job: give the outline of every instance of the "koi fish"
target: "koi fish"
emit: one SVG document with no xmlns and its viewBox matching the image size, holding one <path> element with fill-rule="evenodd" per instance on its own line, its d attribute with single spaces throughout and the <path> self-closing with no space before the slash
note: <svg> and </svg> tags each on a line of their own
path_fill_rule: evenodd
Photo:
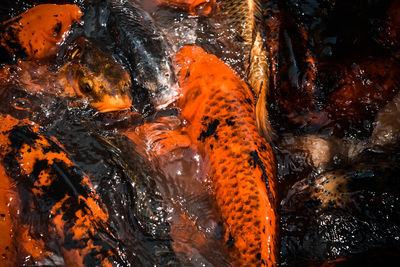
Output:
<svg viewBox="0 0 400 267">
<path fill-rule="evenodd" d="M 88 8 L 83 20 L 86 24 L 84 30 L 87 37 L 104 40 L 108 47 L 126 63 L 131 74 L 131 78 L 134 85 L 132 90 L 140 90 L 145 89 L 146 93 L 150 95 L 151 100 L 156 107 L 160 108 L 167 105 L 176 99 L 177 93 L 176 80 L 170 56 L 170 49 L 164 38 L 158 33 L 160 32 L 156 27 L 152 18 L 138 4 L 133 1 L 121 0 L 123 1 L 110 0 L 106 0 Z"/>
<path fill-rule="evenodd" d="M 0 45 L 4 47 L 9 53 L 23 56 L 34 59 L 42 59 L 51 57 L 56 55 L 60 44 L 66 36 L 66 34 L 70 29 L 72 24 L 78 22 L 82 15 L 80 8 L 75 5 L 42 4 L 34 7 L 16 17 L 6 21 L 0 26 Z"/>
<path fill-rule="evenodd" d="M 399 204 L 393 200 L 398 199 L 400 190 L 399 177 L 400 167 L 397 156 L 391 155 L 367 152 L 358 158 L 360 162 L 325 172 L 314 178 L 310 177 L 304 179 L 295 184 L 289 191 L 286 198 L 281 202 L 281 221 L 286 225 L 281 230 L 281 258 L 286 265 L 305 265 L 309 266 L 318 265 L 329 259 L 344 258 L 366 252 L 376 248 L 396 244 L 398 233 Z"/>
<path fill-rule="evenodd" d="M 186 130 L 191 142 L 209 162 L 209 174 L 217 205 L 220 210 L 225 230 L 225 240 L 230 249 L 235 263 L 242 266 L 276 266 L 278 254 L 277 237 L 277 216 L 276 209 L 277 201 L 276 180 L 276 168 L 271 146 L 260 137 L 253 117 L 254 103 L 251 91 L 247 85 L 226 65 L 215 56 L 207 53 L 199 47 L 187 46 L 180 50 L 176 56 L 176 63 L 181 66 L 179 73 L 179 83 L 182 88 L 181 97 L 177 104 L 188 123 Z"/>
<path fill-rule="evenodd" d="M 256 110 L 256 119 L 259 132 L 268 140 L 272 139 L 273 131 L 268 121 L 267 98 L 269 93 L 270 77 L 270 71 L 268 63 L 268 54 L 265 45 L 264 34 L 260 27 L 262 15 L 261 0 L 248 0 L 244 1 L 232 0 L 220 1 L 220 8 L 225 16 L 237 33 L 238 38 L 242 45 L 245 56 L 245 70 L 247 74 L 247 80 L 254 93 L 257 97 Z"/>
<path fill-rule="evenodd" d="M 349 209 L 352 204 L 357 197 L 357 195 L 362 195 L 364 191 L 373 191 L 391 193 L 396 193 L 399 188 L 399 185 L 396 174 L 398 174 L 399 169 L 399 165 L 392 162 L 379 162 L 375 163 L 363 163 L 355 164 L 352 168 L 335 170 L 326 172 L 317 177 L 313 183 L 309 185 L 310 198 L 319 202 L 318 209 L 322 210 L 334 207 L 336 208 L 341 207 Z M 298 184 L 296 188 L 300 188 Z"/>
<path fill-rule="evenodd" d="M 19 215 L 27 230 L 24 239 L 6 240 L 1 242 L 1 251 L 9 250 L 8 257 L 11 261 L 12 251 L 22 241 L 34 239 L 30 246 L 22 244 L 36 263 L 51 251 L 38 253 L 43 247 L 49 251 L 48 242 L 56 242 L 65 264 L 69 266 L 86 266 L 90 265 L 103 266 L 111 266 L 113 262 L 120 262 L 114 236 L 107 224 L 108 214 L 88 178 L 74 163 L 69 160 L 68 156 L 61 146 L 56 141 L 42 133 L 37 125 L 27 120 L 18 120 L 8 115 L 0 115 L 0 133 L 1 179 L 4 180 L 6 176 L 10 178 L 20 192 L 24 193 L 20 206 L 22 207 Z M 31 225 L 29 217 L 38 212 L 40 225 Z M 12 217 L 5 213 L 6 219 L 5 223 L 8 228 Z M 4 248 L 5 242 L 13 246 Z M 1 186 L 10 188 L 10 183 Z M 0 206 L 4 208 L 4 201 Z"/>
<path fill-rule="evenodd" d="M 70 96 L 77 96 L 87 98 L 92 106 L 101 112 L 108 112 L 129 109 L 132 105 L 132 100 L 130 90 L 132 84 L 129 73 L 111 56 L 99 48 L 91 41 L 82 37 L 80 37 L 70 43 L 65 52 L 64 59 L 66 62 L 58 73 L 57 78 L 63 81 L 65 90 L 64 94 Z"/>
<path fill-rule="evenodd" d="M 215 0 L 157 0 L 157 1 L 160 5 L 164 5 L 183 9 L 190 13 L 192 15 L 207 16 L 212 12 L 215 7 Z"/>
<path fill-rule="evenodd" d="M 67 46 L 62 57 L 64 64 L 55 72 L 50 71 L 46 65 L 41 65 L 33 61 L 19 61 L 17 65 L 10 65 L 3 68 L 1 74 L 3 87 L 7 87 L 13 83 L 34 94 L 43 93 L 60 95 L 64 97 L 71 97 L 87 101 L 89 105 L 95 108 L 100 112 L 109 112 L 129 109 L 132 104 L 132 99 L 130 94 L 131 80 L 127 72 L 116 60 L 87 39 L 80 37 Z"/>
</svg>

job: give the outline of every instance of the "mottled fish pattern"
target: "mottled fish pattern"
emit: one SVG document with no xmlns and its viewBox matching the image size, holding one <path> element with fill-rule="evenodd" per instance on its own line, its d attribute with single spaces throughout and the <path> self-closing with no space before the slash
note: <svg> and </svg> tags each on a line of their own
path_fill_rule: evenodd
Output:
<svg viewBox="0 0 400 267">
<path fill-rule="evenodd" d="M 251 91 L 247 85 L 226 65 L 215 56 L 207 53 L 199 47 L 186 46 L 176 56 L 177 63 L 180 67 L 179 80 L 182 90 L 178 105 L 181 109 L 183 117 L 188 121 L 187 132 L 190 137 L 191 141 L 209 162 L 210 166 L 209 174 L 216 199 L 217 205 L 221 212 L 225 231 L 225 240 L 231 251 L 235 264 L 242 266 L 275 266 L 277 262 L 277 215 L 276 211 L 277 199 L 275 178 L 276 174 L 276 168 L 271 146 L 260 137 L 254 118 L 254 103 Z"/>
<path fill-rule="evenodd" d="M 2 180 L 8 180 L 9 185 L 15 184 L 17 192 L 25 192 L 21 197 L 20 203 L 21 211 L 20 218 L 29 217 L 31 213 L 40 211 L 41 225 L 30 225 L 29 222 L 19 221 L 14 225 L 14 233 L 22 230 L 15 230 L 16 225 L 28 230 L 24 234 L 29 236 L 21 240 L 1 240 L 0 245 L 0 251 L 5 253 L 8 261 L 13 261 L 11 250 L 16 250 L 15 246 L 24 246 L 26 251 L 35 262 L 39 261 L 51 252 L 46 251 L 49 240 L 56 240 L 66 266 L 111 266 L 115 262 L 119 261 L 117 246 L 114 236 L 107 223 L 108 217 L 107 210 L 102 204 L 87 176 L 69 159 L 67 154 L 56 141 L 42 133 L 37 125 L 27 120 L 18 120 L 10 116 L 0 115 L 0 152 L 1 160 L 0 173 Z M 6 219 L 8 226 L 13 224 L 11 217 Z M 28 240 L 31 244 L 26 245 L 19 243 L 24 240 Z M 1 214 L 12 214 L 9 209 Z M 3 202 L 0 207 L 4 207 Z"/>
</svg>

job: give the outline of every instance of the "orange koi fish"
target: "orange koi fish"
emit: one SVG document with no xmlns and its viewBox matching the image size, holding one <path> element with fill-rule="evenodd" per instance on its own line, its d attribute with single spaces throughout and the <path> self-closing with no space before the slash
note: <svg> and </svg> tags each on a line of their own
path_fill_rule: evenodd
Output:
<svg viewBox="0 0 400 267">
<path fill-rule="evenodd" d="M 210 165 L 209 175 L 211 179 L 217 205 L 220 210 L 225 230 L 225 240 L 231 251 L 235 264 L 242 266 L 276 266 L 278 254 L 277 237 L 277 218 L 276 209 L 277 201 L 276 180 L 276 167 L 271 146 L 260 137 L 254 118 L 255 106 L 251 90 L 232 70 L 215 56 L 207 53 L 199 47 L 186 46 L 176 56 L 176 61 L 181 67 L 179 74 L 179 81 L 182 88 L 182 97 L 177 101 L 183 116 L 188 122 L 186 130 L 191 142 L 204 157 L 208 159 Z"/>
<path fill-rule="evenodd" d="M 208 16 L 212 11 L 215 7 L 216 3 L 215 4 L 215 0 L 155 0 L 161 5 L 163 5 L 170 6 L 183 9 L 190 13 L 191 15 Z"/>
<path fill-rule="evenodd" d="M 21 54 L 29 58 L 40 59 L 48 58 L 56 55 L 60 44 L 66 35 L 65 33 L 69 31 L 72 24 L 79 21 L 82 15 L 80 8 L 75 5 L 42 4 L 34 7 L 16 17 L 2 23 L 0 27 L 0 45 L 6 48 L 7 51 L 12 54 Z"/>
<path fill-rule="evenodd" d="M 8 115 L 0 115 L 0 178 L 2 182 L 0 190 L 5 193 L 0 200 L 3 231 L 12 233 L 0 242 L 0 251 L 7 256 L 1 260 L 11 263 L 15 260 L 15 253 L 20 251 L 19 247 L 23 246 L 24 250 L 36 263 L 51 253 L 50 248 L 44 244 L 56 243 L 63 258 L 65 266 L 110 266 L 118 258 L 112 234 L 107 225 L 108 215 L 106 210 L 101 203 L 88 178 L 74 163 L 70 161 L 65 151 L 56 141 L 42 133 L 37 125 L 27 120 L 18 120 Z M 13 200 L 7 196 L 17 196 L 16 192 L 24 192 L 23 198 Z M 39 216 L 40 220 L 31 220 L 32 216 Z M 17 201 L 21 201 L 12 205 L 6 205 Z M 15 221 L 17 213 L 19 221 Z M 18 212 L 11 211 L 19 208 Z"/>
</svg>

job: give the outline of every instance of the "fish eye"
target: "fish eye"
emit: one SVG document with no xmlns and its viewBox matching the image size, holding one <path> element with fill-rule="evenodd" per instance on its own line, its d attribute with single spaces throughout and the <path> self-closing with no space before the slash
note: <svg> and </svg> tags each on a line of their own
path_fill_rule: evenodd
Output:
<svg viewBox="0 0 400 267">
<path fill-rule="evenodd" d="M 89 80 L 84 82 L 83 82 L 81 86 L 80 87 L 82 88 L 80 88 L 83 93 L 89 93 L 93 91 L 93 82 Z"/>
</svg>

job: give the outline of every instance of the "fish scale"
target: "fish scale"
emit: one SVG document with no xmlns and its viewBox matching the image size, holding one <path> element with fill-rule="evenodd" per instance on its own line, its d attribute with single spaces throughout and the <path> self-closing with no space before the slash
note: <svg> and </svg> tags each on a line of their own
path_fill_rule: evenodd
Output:
<svg viewBox="0 0 400 267">
<path fill-rule="evenodd" d="M 69 158 L 61 146 L 53 139 L 43 134 L 37 125 L 27 120 L 18 120 L 8 115 L 0 115 L 0 122 L 0 175 L 4 175 L 18 186 L 18 191 L 26 193 L 21 198 L 21 212 L 18 212 L 18 220 L 11 223 L 16 224 L 16 233 L 26 231 L 26 238 L 19 238 L 17 242 L 6 240 L 11 246 L 10 251 L 19 246 L 24 246 L 26 251 L 34 261 L 39 261 L 49 254 L 47 245 L 43 244 L 50 239 L 56 240 L 62 255 L 67 266 L 112 266 L 114 262 L 121 261 L 114 236 L 108 225 L 108 214 L 88 178 Z M 39 220 L 42 225 L 32 225 L 29 217 L 40 216 Z M 6 210 L 7 219 L 12 220 L 11 214 Z M 3 251 L 4 243 L 0 241 L 0 252 Z"/>
<path fill-rule="evenodd" d="M 253 36 L 256 28 L 256 24 L 260 22 L 261 10 L 261 4 L 259 0 L 253 1 L 255 0 L 236 1 L 238 0 L 226 0 L 220 2 L 220 7 L 227 19 L 235 30 L 238 36 L 244 43 L 246 49 L 246 53 L 250 53 L 251 46 L 254 38 Z"/>
<path fill-rule="evenodd" d="M 182 114 L 189 123 L 187 130 L 192 142 L 210 163 L 210 175 L 218 208 L 220 209 L 225 229 L 225 240 L 230 248 L 235 264 L 241 266 L 275 266 L 277 257 L 277 215 L 275 211 L 276 207 L 276 168 L 271 146 L 259 136 L 254 118 L 254 102 L 249 87 L 233 73 L 231 69 L 213 55 L 208 54 L 198 47 L 189 46 L 182 49 L 176 56 L 177 61 L 182 67 L 179 74 L 183 97 L 179 100 L 178 105 L 182 110 Z M 218 76 L 213 75 L 218 72 Z"/>
<path fill-rule="evenodd" d="M 265 34 L 261 21 L 262 15 L 261 0 L 248 0 L 244 1 L 232 0 L 225 0 L 220 2 L 220 7 L 226 19 L 234 30 L 235 34 L 243 48 L 243 52 L 245 57 L 244 70 L 246 71 L 247 81 L 252 89 L 255 96 L 257 96 L 256 111 L 255 116 L 259 132 L 268 140 L 272 140 L 273 132 L 268 120 L 267 99 L 269 93 L 270 77 L 270 71 L 268 61 L 269 55 L 268 55 L 264 38 Z"/>
</svg>

